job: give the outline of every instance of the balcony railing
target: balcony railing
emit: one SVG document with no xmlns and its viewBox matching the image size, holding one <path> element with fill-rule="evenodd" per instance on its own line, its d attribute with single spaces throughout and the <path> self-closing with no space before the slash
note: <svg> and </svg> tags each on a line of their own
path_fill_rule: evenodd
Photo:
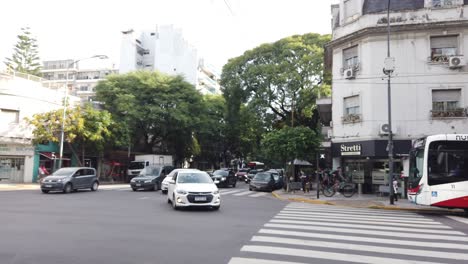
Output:
<svg viewBox="0 0 468 264">
<path fill-rule="evenodd" d="M 456 108 L 458 109 L 448 110 L 431 110 L 431 116 L 434 118 L 443 118 L 462 117 L 467 117 L 467 114 L 465 109 L 463 108 Z"/>
<path fill-rule="evenodd" d="M 354 123 L 361 122 L 361 115 L 359 114 L 350 114 L 342 117 L 342 122 L 345 123 Z"/>
</svg>

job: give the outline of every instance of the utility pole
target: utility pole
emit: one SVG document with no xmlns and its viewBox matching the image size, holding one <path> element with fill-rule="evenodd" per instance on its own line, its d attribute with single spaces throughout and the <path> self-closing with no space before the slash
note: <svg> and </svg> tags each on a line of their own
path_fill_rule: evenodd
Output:
<svg viewBox="0 0 468 264">
<path fill-rule="evenodd" d="M 395 58 L 391 58 L 390 47 L 390 6 L 391 0 L 388 0 L 387 9 L 387 57 L 385 58 L 383 71 L 387 76 L 387 83 L 388 115 L 388 125 L 389 129 L 388 146 L 387 145 L 388 152 L 388 156 L 389 170 L 388 177 L 390 205 L 394 204 L 393 176 L 393 133 L 392 129 L 391 100 L 391 75 L 395 69 Z"/>
</svg>

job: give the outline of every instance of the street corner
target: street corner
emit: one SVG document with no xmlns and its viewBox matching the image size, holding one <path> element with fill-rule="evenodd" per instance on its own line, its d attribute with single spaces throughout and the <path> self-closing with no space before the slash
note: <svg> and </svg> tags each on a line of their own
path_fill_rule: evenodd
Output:
<svg viewBox="0 0 468 264">
<path fill-rule="evenodd" d="M 277 192 L 272 192 L 272 195 L 276 198 L 283 201 L 299 202 L 304 203 L 316 204 L 335 205 L 334 203 L 317 199 L 313 199 L 302 197 L 290 197 L 293 195 L 287 194 L 280 194 Z"/>
</svg>

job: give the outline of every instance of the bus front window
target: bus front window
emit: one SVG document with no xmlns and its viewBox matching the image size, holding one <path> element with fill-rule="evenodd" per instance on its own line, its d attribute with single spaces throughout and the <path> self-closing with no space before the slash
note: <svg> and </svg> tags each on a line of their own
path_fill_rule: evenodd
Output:
<svg viewBox="0 0 468 264">
<path fill-rule="evenodd" d="M 429 144 L 428 167 L 428 184 L 431 185 L 445 184 L 463 181 L 468 181 L 468 142 L 444 141 L 436 141 Z"/>
</svg>

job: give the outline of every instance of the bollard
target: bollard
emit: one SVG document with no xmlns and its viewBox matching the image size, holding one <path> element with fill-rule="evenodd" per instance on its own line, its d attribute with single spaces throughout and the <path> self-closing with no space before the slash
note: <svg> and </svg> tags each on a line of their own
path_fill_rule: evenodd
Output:
<svg viewBox="0 0 468 264">
<path fill-rule="evenodd" d="M 361 195 L 362 193 L 362 185 L 360 182 L 358 185 L 358 195 Z"/>
</svg>

